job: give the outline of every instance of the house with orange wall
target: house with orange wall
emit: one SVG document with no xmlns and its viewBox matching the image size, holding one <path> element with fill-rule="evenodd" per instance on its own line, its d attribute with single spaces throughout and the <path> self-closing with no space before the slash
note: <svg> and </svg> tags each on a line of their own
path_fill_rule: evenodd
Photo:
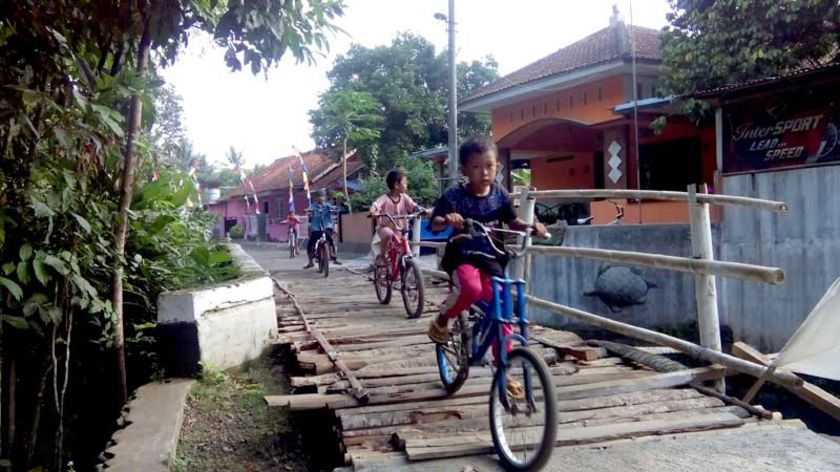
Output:
<svg viewBox="0 0 840 472">
<path fill-rule="evenodd" d="M 495 81 L 467 97 L 459 105 L 461 111 L 492 114 L 492 137 L 498 145 L 506 183 L 511 169 L 531 168 L 531 186 L 539 190 L 556 189 L 618 189 L 685 190 L 689 184 L 706 183 L 713 189 L 716 173 L 715 134 L 713 125 L 699 129 L 683 117 L 671 116 L 662 133 L 655 134 L 649 125 L 670 102 L 657 97 L 657 88 L 662 74 L 660 44 L 657 30 L 625 24 L 615 13 L 607 27 Z M 641 202 L 641 216 L 638 202 L 619 202 L 626 206 L 625 222 L 666 223 L 687 222 L 687 206 L 678 202 L 651 202 Z M 586 217 L 591 212 L 595 224 L 608 222 L 614 218 L 615 208 L 611 201 L 579 202 L 577 206 Z M 559 206 L 569 202 L 555 202 Z"/>
</svg>

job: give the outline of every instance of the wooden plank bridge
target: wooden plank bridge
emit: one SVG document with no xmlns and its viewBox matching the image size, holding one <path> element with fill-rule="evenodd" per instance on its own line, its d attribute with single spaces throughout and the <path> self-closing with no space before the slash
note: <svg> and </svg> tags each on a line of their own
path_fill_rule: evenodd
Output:
<svg viewBox="0 0 840 472">
<path fill-rule="evenodd" d="M 327 408 L 336 414 L 346 470 L 480 470 L 496 470 L 488 422 L 488 392 L 491 380 L 490 368 L 472 368 L 468 382 L 454 395 L 448 397 L 439 380 L 433 346 L 426 336 L 428 322 L 448 289 L 447 284 L 426 280 L 427 312 L 418 320 L 406 320 L 398 290 L 389 306 L 378 304 L 369 277 L 346 270 L 334 270 L 326 280 L 313 272 L 296 271 L 293 277 L 275 275 L 279 341 L 290 346 L 303 375 L 291 378 L 296 394 L 265 397 L 269 406 L 288 407 L 293 411 Z M 658 445 L 645 449 L 661 455 L 667 446 L 656 442 L 664 437 L 696 442 L 698 434 L 704 436 L 700 444 L 715 444 L 731 453 L 730 446 L 741 441 L 752 453 L 762 456 L 761 468 L 737 467 L 742 470 L 840 470 L 839 446 L 805 429 L 800 420 L 783 420 L 779 414 L 732 402 L 700 384 L 722 378 L 727 370 L 717 365 L 662 371 L 622 358 L 602 347 L 591 346 L 572 332 L 532 326 L 532 348 L 547 360 L 556 387 L 559 406 L 557 448 L 546 470 L 563 470 L 575 456 L 575 466 L 584 466 L 594 452 L 612 448 L 617 455 L 626 447 L 636 448 L 649 441 Z M 722 465 L 705 453 L 705 464 L 686 451 L 685 463 L 670 468 L 645 465 L 645 470 L 708 470 L 709 465 L 731 471 L 736 459 L 712 452 Z M 779 454 L 768 434 L 797 434 L 796 441 L 813 446 L 810 435 L 819 443 L 806 454 L 794 447 L 791 456 L 776 457 L 779 467 L 774 469 L 773 454 Z M 613 470 L 620 456 L 601 457 L 593 462 L 588 470 Z M 662 352 L 662 348 L 649 348 L 648 353 Z"/>
</svg>

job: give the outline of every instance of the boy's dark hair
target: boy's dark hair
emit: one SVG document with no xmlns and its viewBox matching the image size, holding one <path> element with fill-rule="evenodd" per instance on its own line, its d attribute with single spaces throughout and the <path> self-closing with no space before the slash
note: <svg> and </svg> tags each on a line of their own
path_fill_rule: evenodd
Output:
<svg viewBox="0 0 840 472">
<path fill-rule="evenodd" d="M 480 136 L 478 137 L 473 137 L 461 145 L 459 149 L 459 162 L 461 166 L 467 165 L 470 156 L 474 154 L 482 154 L 491 150 L 498 158 L 498 148 L 489 136 Z"/>
<path fill-rule="evenodd" d="M 401 170 L 395 169 L 388 172 L 385 179 L 387 187 L 390 190 L 405 177 L 405 173 Z"/>
</svg>

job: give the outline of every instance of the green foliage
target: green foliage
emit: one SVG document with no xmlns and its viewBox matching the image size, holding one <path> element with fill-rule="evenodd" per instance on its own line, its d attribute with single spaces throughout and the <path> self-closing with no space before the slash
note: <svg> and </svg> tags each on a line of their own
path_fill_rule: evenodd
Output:
<svg viewBox="0 0 840 472">
<path fill-rule="evenodd" d="M 313 136 L 317 146 L 340 158 L 345 149 L 367 149 L 376 143 L 381 134 L 384 119 L 381 105 L 372 94 L 365 92 L 359 92 L 349 89 L 331 89 L 320 97 L 318 109 L 310 111 L 310 119 L 313 125 Z"/>
<path fill-rule="evenodd" d="M 401 168 L 406 172 L 408 183 L 408 193 L 417 203 L 426 207 L 432 207 L 439 193 L 439 180 L 431 163 L 425 160 L 403 157 L 397 167 Z M 385 172 L 374 171 L 362 179 L 363 190 L 350 195 L 353 208 L 363 211 L 371 206 L 374 200 L 389 191 L 385 182 Z"/>
<path fill-rule="evenodd" d="M 530 186 L 531 180 L 531 169 L 516 169 L 511 171 L 511 177 L 513 185 L 518 186 Z"/>
<path fill-rule="evenodd" d="M 680 95 L 763 77 L 773 76 L 801 67 L 822 64 L 836 58 L 840 44 L 840 6 L 836 0 L 670 0 L 671 12 L 668 16 L 670 26 L 666 27 L 662 35 L 663 63 L 669 73 L 663 84 L 663 93 Z M 705 104 L 690 100 L 684 106 L 697 117 L 702 116 Z"/>
<path fill-rule="evenodd" d="M 158 180 L 144 185 L 133 205 L 135 215 L 131 222 L 128 245 L 130 275 L 129 279 L 135 287 L 135 293 L 145 292 L 144 301 L 154 302 L 160 292 L 227 280 L 237 276 L 238 272 L 228 251 L 223 247 L 210 241 L 210 233 L 215 222 L 215 217 L 201 210 L 184 211 L 188 201 L 194 201 L 197 197 L 194 187 L 187 174 L 164 172 Z M 150 311 L 155 311 L 152 305 L 145 307 Z"/>
<path fill-rule="evenodd" d="M 374 146 L 363 153 L 370 167 L 382 173 L 393 167 L 403 155 L 447 143 L 448 52 L 436 53 L 434 46 L 424 38 L 408 33 L 401 33 L 389 45 L 369 48 L 354 44 L 346 55 L 339 56 L 328 75 L 332 84 L 325 97 L 345 91 L 366 92 L 379 103 L 385 121 L 380 127 L 380 135 Z M 458 64 L 458 93 L 461 98 L 498 78 L 496 62 L 491 58 L 484 60 Z M 475 114 L 459 114 L 459 132 L 461 137 L 486 133 L 489 129 L 489 117 Z M 311 114 L 316 131 L 323 126 L 315 119 L 324 113 L 316 109 Z"/>
<path fill-rule="evenodd" d="M 241 224 L 236 224 L 230 228 L 229 233 L 230 237 L 234 239 L 240 239 L 244 237 L 244 228 Z"/>
<path fill-rule="evenodd" d="M 160 168 L 187 171 L 193 158 L 192 153 L 192 144 L 185 138 L 185 130 L 182 123 L 182 112 L 181 97 L 177 94 L 172 86 L 167 85 L 153 90 L 152 94 L 154 99 L 154 119 L 151 129 L 151 138 L 156 151 L 154 159 Z"/>
<path fill-rule="evenodd" d="M 12 444 L 7 434 L 0 438 L 4 457 L 22 458 L 13 469 L 26 470 L 35 467 L 61 471 L 67 463 L 65 437 L 86 437 L 94 419 L 113 424 L 114 377 L 112 340 L 116 319 L 111 301 L 113 267 L 125 266 L 123 325 L 130 367 L 152 361 L 155 298 L 160 291 L 224 279 L 236 275 L 228 253 L 207 240 L 213 217 L 189 207 L 196 199 L 194 188 L 186 175 L 167 171 L 158 183 L 147 184 L 156 156 L 164 156 L 173 172 L 198 159 L 180 138 L 177 98 L 162 89 L 154 74 L 138 67 L 141 44 L 150 44 L 151 55 L 161 66 L 173 62 L 193 28 L 214 32 L 217 42 L 227 49 L 226 62 L 233 70 L 248 66 L 253 73 L 264 72 L 288 52 L 299 61 L 311 62 L 316 52 L 327 48 L 325 33 L 335 30 L 330 21 L 343 13 L 341 0 L 282 1 L 278 0 L 191 0 L 160 2 L 95 2 L 90 0 L 18 1 L 0 5 L 0 277 L 0 349 L 0 371 L 6 372 L 11 358 L 17 365 L 16 398 L 7 395 L 10 379 L 1 376 L 2 411 L 16 413 L 21 427 Z M 129 220 L 127 251 L 122 252 L 114 229 L 126 222 L 119 213 L 120 188 L 137 188 Z M 137 143 L 137 181 L 122 182 L 127 142 Z M 143 104 L 139 137 L 126 118 L 138 102 Z M 143 371 L 128 368 L 133 385 L 145 379 Z M 88 410 L 80 406 L 83 402 L 102 403 Z M 39 423 L 28 424 L 33 413 Z M 157 116 L 158 134 L 151 122 Z"/>
<path fill-rule="evenodd" d="M 285 53 L 290 52 L 298 63 L 305 62 L 310 65 L 314 63 L 316 51 L 328 48 L 328 41 L 324 32 L 335 32 L 339 30 L 330 22 L 343 14 L 343 0 L 278 1 L 274 0 L 230 0 L 226 2 L 211 2 L 214 13 L 221 13 L 218 22 L 213 29 L 216 42 L 227 49 L 225 59 L 231 70 L 239 70 L 245 65 L 255 74 L 270 68 L 280 60 Z M 222 13 L 221 8 L 227 8 Z"/>
</svg>

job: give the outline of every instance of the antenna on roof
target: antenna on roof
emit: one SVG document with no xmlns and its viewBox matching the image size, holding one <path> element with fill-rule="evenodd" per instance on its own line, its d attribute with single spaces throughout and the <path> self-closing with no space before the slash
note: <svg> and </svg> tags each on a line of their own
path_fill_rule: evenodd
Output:
<svg viewBox="0 0 840 472">
<path fill-rule="evenodd" d="M 623 17 L 620 12 L 616 3 L 612 7 L 612 15 L 610 18 L 609 23 L 610 27 L 616 26 L 619 23 L 624 23 Z"/>
</svg>

